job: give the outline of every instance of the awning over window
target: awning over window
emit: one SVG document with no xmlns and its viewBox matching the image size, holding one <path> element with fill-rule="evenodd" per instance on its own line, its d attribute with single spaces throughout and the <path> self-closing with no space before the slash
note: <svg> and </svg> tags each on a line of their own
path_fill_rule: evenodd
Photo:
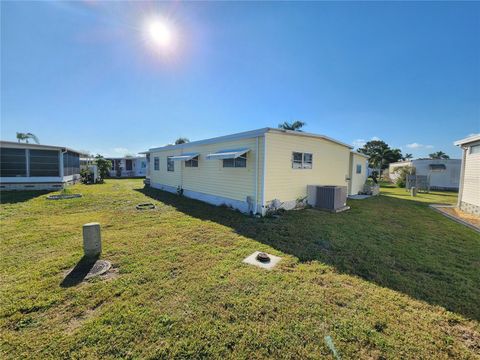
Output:
<svg viewBox="0 0 480 360">
<path fill-rule="evenodd" d="M 234 159 L 240 157 L 250 151 L 250 149 L 248 148 L 244 148 L 240 149 L 237 149 L 223 150 L 215 153 L 209 154 L 205 157 L 209 160 L 211 160 Z"/>
<path fill-rule="evenodd" d="M 199 156 L 199 153 L 185 153 L 184 154 L 173 156 L 171 156 L 168 158 L 174 161 L 187 161 Z"/>
</svg>

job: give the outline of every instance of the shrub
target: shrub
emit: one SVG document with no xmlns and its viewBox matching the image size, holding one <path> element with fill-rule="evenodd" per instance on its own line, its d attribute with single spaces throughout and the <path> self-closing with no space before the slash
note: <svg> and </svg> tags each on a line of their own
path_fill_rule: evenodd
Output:
<svg viewBox="0 0 480 360">
<path fill-rule="evenodd" d="M 105 179 L 109 174 L 109 172 L 112 166 L 112 162 L 111 161 L 106 159 L 102 156 L 98 154 L 95 158 L 95 162 L 97 166 L 98 170 L 98 175 L 100 179 L 101 180 Z"/>
<path fill-rule="evenodd" d="M 414 175 L 415 173 L 415 168 L 410 166 L 406 166 L 398 168 L 394 171 L 399 175 L 395 181 L 396 185 L 401 188 L 405 188 L 406 186 L 406 181 L 407 175 Z"/>
</svg>

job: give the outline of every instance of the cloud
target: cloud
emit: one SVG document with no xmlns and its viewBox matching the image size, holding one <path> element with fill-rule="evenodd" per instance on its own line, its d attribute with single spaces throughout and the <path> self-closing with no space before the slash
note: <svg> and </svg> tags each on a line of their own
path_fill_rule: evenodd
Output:
<svg viewBox="0 0 480 360">
<path fill-rule="evenodd" d="M 435 147 L 432 145 L 426 145 L 414 142 L 414 143 L 407 144 L 406 147 L 410 149 L 423 149 L 421 148 L 427 149 L 431 149 Z"/>
<path fill-rule="evenodd" d="M 380 141 L 381 139 L 379 137 L 375 136 L 374 135 L 371 139 L 371 141 Z"/>
<path fill-rule="evenodd" d="M 367 142 L 363 139 L 357 139 L 353 141 L 352 144 L 354 147 L 359 148 L 363 147 L 366 143 Z"/>
</svg>

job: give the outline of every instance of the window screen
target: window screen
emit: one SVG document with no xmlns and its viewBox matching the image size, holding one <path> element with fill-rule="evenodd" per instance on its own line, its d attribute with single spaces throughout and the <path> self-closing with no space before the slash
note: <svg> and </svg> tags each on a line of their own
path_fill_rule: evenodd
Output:
<svg viewBox="0 0 480 360">
<path fill-rule="evenodd" d="M 171 157 L 167 157 L 167 171 L 172 172 L 174 172 L 174 160 L 171 159 Z"/>
<path fill-rule="evenodd" d="M 185 161 L 185 167 L 198 167 L 198 156 L 195 157 L 190 160 Z"/>
<path fill-rule="evenodd" d="M 361 174 L 362 172 L 362 166 L 361 164 L 357 164 L 356 167 L 356 172 L 357 174 Z"/>
<path fill-rule="evenodd" d="M 474 145 L 470 146 L 470 154 L 476 154 L 480 153 L 480 145 Z"/>
<path fill-rule="evenodd" d="M 159 159 L 158 157 L 154 157 L 154 170 L 158 171 L 159 169 Z"/>
<path fill-rule="evenodd" d="M 446 170 L 446 166 L 443 164 L 430 164 L 429 167 L 431 171 L 441 171 Z"/>
<path fill-rule="evenodd" d="M 223 159 L 223 167 L 226 168 L 246 168 L 247 158 L 246 159 L 247 154 L 246 153 L 241 156 L 234 159 Z"/>
<path fill-rule="evenodd" d="M 67 151 L 67 152 L 63 154 L 63 160 L 64 176 L 74 175 L 75 174 L 79 174 L 80 172 L 80 160 L 79 155 L 80 154 L 69 151 Z"/>
<path fill-rule="evenodd" d="M 292 168 L 297 169 L 310 169 L 312 168 L 313 160 L 313 155 L 310 153 L 293 152 L 292 155 Z"/>
<path fill-rule="evenodd" d="M 59 177 L 59 151 L 53 150 L 29 150 L 30 176 L 33 177 Z"/>
<path fill-rule="evenodd" d="M 24 149 L 0 148 L 0 177 L 26 177 L 26 153 Z"/>
</svg>

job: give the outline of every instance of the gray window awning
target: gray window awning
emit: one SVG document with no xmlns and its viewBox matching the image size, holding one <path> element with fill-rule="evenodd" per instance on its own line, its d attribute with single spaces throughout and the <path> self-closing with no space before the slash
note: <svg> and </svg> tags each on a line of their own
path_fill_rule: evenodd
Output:
<svg viewBox="0 0 480 360">
<path fill-rule="evenodd" d="M 209 160 L 211 160 L 234 159 L 240 157 L 250 151 L 250 149 L 248 148 L 243 148 L 239 149 L 235 149 L 225 150 L 219 151 L 215 153 L 209 154 L 205 157 Z"/>
<path fill-rule="evenodd" d="M 174 161 L 187 161 L 199 156 L 199 153 L 185 153 L 180 155 L 170 156 L 169 158 Z"/>
</svg>

